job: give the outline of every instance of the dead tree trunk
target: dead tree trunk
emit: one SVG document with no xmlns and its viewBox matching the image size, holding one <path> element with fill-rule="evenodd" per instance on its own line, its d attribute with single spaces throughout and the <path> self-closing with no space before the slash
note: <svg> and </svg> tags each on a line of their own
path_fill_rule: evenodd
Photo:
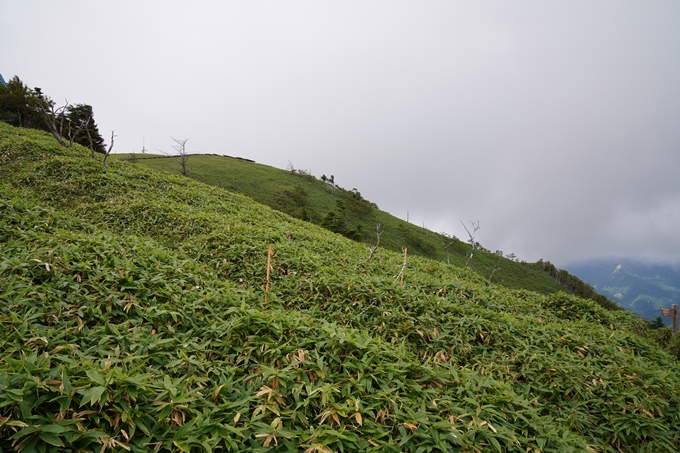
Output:
<svg viewBox="0 0 680 453">
<path fill-rule="evenodd" d="M 378 247 L 380 243 L 380 239 L 381 235 L 383 232 L 380 228 L 380 224 L 376 224 L 376 234 L 377 238 L 376 245 L 371 249 L 370 254 L 366 261 L 368 261 L 372 258 Z"/>
<path fill-rule="evenodd" d="M 83 128 L 86 130 L 91 144 L 92 158 L 96 157 L 92 139 L 88 127 L 93 116 L 89 116 L 86 121 L 82 122 L 74 129 L 71 121 L 67 116 L 70 104 L 66 99 L 63 106 L 56 108 L 52 100 L 41 98 L 37 104 L 41 115 L 49 131 L 62 146 L 68 148 L 72 147 L 76 137 Z M 65 122 L 67 130 L 64 131 Z"/>
<path fill-rule="evenodd" d="M 445 237 L 447 238 L 446 240 L 442 240 L 444 247 L 446 255 L 447 262 L 450 266 L 449 251 L 449 247 L 455 243 L 456 239 L 456 238 L 451 236 L 448 234 L 444 232 L 440 233 Z"/>
<path fill-rule="evenodd" d="M 497 260 L 491 273 L 489 279 L 489 283 L 491 283 L 493 276 L 496 271 L 498 271 L 502 270 L 501 266 L 500 266 L 503 255 L 502 251 L 498 250 L 495 254 L 497 256 Z"/>
<path fill-rule="evenodd" d="M 476 232 L 480 229 L 479 221 L 474 222 L 470 221 L 473 231 L 471 232 L 465 225 L 462 221 L 460 221 L 465 229 L 469 236 L 469 241 L 471 248 L 469 255 L 467 257 L 466 262 L 464 268 L 467 268 L 477 248 L 477 243 L 475 240 L 475 236 Z"/>
<path fill-rule="evenodd" d="M 114 130 L 112 130 L 111 137 L 111 141 L 108 150 L 106 151 L 102 161 L 103 165 L 105 163 L 108 157 L 111 152 L 114 145 L 114 139 L 115 135 L 114 134 Z M 94 157 L 94 150 L 92 150 L 93 154 Z"/>
<path fill-rule="evenodd" d="M 189 172 L 187 166 L 189 156 L 186 151 L 186 144 L 189 138 L 183 139 L 178 139 L 171 137 L 176 144 L 173 148 L 179 153 L 178 161 L 179 165 L 178 172 L 184 176 L 188 176 Z"/>
</svg>

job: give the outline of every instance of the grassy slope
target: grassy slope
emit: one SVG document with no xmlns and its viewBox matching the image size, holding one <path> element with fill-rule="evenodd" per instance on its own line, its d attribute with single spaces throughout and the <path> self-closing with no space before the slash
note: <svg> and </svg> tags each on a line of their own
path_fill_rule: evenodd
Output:
<svg viewBox="0 0 680 453">
<path fill-rule="evenodd" d="M 194 451 L 510 451 L 514 452 L 617 451 L 678 451 L 680 366 L 669 355 L 644 338 L 646 325 L 628 312 L 608 312 L 592 302 L 563 294 L 548 296 L 491 285 L 475 273 L 418 257 L 410 257 L 403 288 L 393 282 L 403 260 L 399 254 L 382 250 L 368 263 L 366 247 L 252 202 L 248 198 L 186 179 L 115 161 L 104 166 L 88 158 L 85 149 L 63 150 L 44 134 L 0 125 L 0 351 L 0 448 L 30 451 L 100 451 L 102 447 Z M 262 302 L 268 244 L 274 245 L 270 303 Z"/>
<path fill-rule="evenodd" d="M 287 171 L 248 161 L 213 155 L 193 155 L 189 160 L 190 176 L 198 181 L 244 194 L 257 201 L 285 212 L 286 192 L 292 192 L 298 185 L 305 193 L 309 211 L 313 212 L 313 222 L 319 224 L 325 215 L 336 208 L 336 201 L 347 197 L 347 191 L 330 190 L 327 184 L 316 178 L 294 175 Z M 384 230 L 381 240 L 382 245 L 389 250 L 400 251 L 403 245 L 408 245 L 410 253 L 446 262 L 446 254 L 443 246 L 444 236 L 397 218 L 386 212 L 373 208 L 358 220 L 366 233 L 364 239 L 369 244 L 375 243 L 375 227 L 378 222 Z M 544 272 L 537 263 L 520 263 L 501 257 L 501 270 L 495 272 L 493 281 L 515 289 L 529 289 L 547 294 L 563 290 L 557 282 Z M 497 264 L 497 257 L 488 252 L 478 251 L 471 262 L 471 268 L 481 275 L 488 278 Z M 176 159 L 163 157 L 138 159 L 137 163 L 152 168 L 176 173 L 178 166 Z M 452 264 L 463 267 L 470 245 L 457 240 L 449 249 L 449 259 Z M 131 155 L 120 155 L 116 158 L 129 158 Z"/>
</svg>

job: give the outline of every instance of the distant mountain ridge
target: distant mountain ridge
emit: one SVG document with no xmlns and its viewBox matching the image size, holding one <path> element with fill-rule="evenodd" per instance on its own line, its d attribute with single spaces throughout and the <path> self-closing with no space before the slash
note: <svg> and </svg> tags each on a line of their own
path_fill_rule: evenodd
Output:
<svg viewBox="0 0 680 453">
<path fill-rule="evenodd" d="M 567 265 L 566 269 L 588 283 L 594 286 L 597 291 L 615 301 L 621 306 L 649 320 L 653 320 L 660 316 L 660 307 L 668 307 L 674 303 L 680 303 L 680 264 L 662 264 L 631 258 L 609 258 L 578 262 Z M 670 318 L 663 320 L 670 325 Z"/>
</svg>

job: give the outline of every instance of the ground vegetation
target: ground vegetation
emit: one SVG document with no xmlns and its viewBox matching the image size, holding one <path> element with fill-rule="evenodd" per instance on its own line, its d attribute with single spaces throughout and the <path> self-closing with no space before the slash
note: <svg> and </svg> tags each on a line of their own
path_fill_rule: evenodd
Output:
<svg viewBox="0 0 680 453">
<path fill-rule="evenodd" d="M 606 310 L 595 302 L 565 293 L 545 294 L 495 285 L 471 269 L 408 254 L 382 250 L 367 261 L 366 246 L 259 204 L 244 196 L 180 176 L 114 160 L 103 166 L 82 147 L 62 148 L 48 134 L 0 124 L 0 388 L 0 448 L 4 451 L 302 451 L 311 452 L 385 451 L 598 452 L 676 452 L 680 447 L 677 428 L 680 414 L 680 367 L 676 359 L 653 341 L 650 325 L 624 310 Z M 401 269 L 403 281 L 394 282 Z"/>
</svg>

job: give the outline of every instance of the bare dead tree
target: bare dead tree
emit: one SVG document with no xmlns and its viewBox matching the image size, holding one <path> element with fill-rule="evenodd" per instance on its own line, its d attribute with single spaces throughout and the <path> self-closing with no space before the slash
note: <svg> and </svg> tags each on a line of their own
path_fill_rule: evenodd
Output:
<svg viewBox="0 0 680 453">
<path fill-rule="evenodd" d="M 407 254 L 408 246 L 404 246 L 403 245 L 402 250 L 404 254 L 402 267 L 401 267 L 400 271 L 395 278 L 393 282 L 393 283 L 397 281 L 398 280 L 400 281 L 400 285 L 403 289 L 404 273 L 407 266 Z"/>
<path fill-rule="evenodd" d="M 82 129 L 85 128 L 92 144 L 92 139 L 89 132 L 88 126 L 93 117 L 89 116 L 84 122 L 80 122 L 74 129 L 72 122 L 67 117 L 70 105 L 66 98 L 64 106 L 56 107 L 53 101 L 48 98 L 40 97 L 37 103 L 38 109 L 49 131 L 62 146 L 70 149 L 73 145 L 75 138 Z M 92 156 L 94 159 L 94 146 L 91 145 Z M 63 129 L 66 125 L 66 130 Z"/>
<path fill-rule="evenodd" d="M 470 254 L 467 257 L 466 262 L 464 268 L 467 268 L 479 244 L 475 240 L 475 236 L 476 232 L 480 229 L 479 221 L 474 222 L 470 221 L 473 230 L 471 233 L 470 231 L 461 220 L 461 223 L 465 229 L 468 234 L 469 238 L 469 242 L 471 246 Z"/>
<path fill-rule="evenodd" d="M 179 167 L 178 172 L 184 176 L 188 176 L 187 164 L 189 156 L 186 151 L 186 144 L 189 138 L 181 139 L 177 139 L 171 136 L 172 140 L 177 144 L 172 147 L 178 152 L 179 157 L 178 158 Z"/>
<path fill-rule="evenodd" d="M 297 171 L 294 166 L 294 164 L 290 161 L 288 161 L 287 170 L 291 173 L 289 174 L 294 175 L 298 172 Z"/>
<path fill-rule="evenodd" d="M 111 141 L 108 150 L 105 152 L 102 162 L 103 165 L 105 163 L 113 148 L 114 144 L 114 137 L 117 135 L 114 135 L 114 130 L 112 130 L 111 137 Z M 93 158 L 94 156 L 94 149 L 93 152 Z"/>
<path fill-rule="evenodd" d="M 383 232 L 380 227 L 382 226 L 378 223 L 376 226 L 376 232 L 377 240 L 375 245 L 372 249 L 368 249 L 370 250 L 370 254 L 366 261 L 369 261 L 373 256 L 376 251 L 380 243 L 380 239 L 381 235 Z"/>
<path fill-rule="evenodd" d="M 457 239 L 453 236 L 445 232 L 443 232 L 440 234 L 446 238 L 446 240 L 442 240 L 446 254 L 447 264 L 450 264 L 449 253 L 449 247 L 454 244 Z"/>
<path fill-rule="evenodd" d="M 67 131 L 67 136 L 69 140 L 69 147 L 72 147 L 75 139 L 79 132 L 83 129 L 85 129 L 87 133 L 91 143 L 90 148 L 93 154 L 93 159 L 95 151 L 93 143 L 88 126 L 91 120 L 92 120 L 92 116 L 88 116 L 85 122 L 82 122 L 73 130 L 71 121 L 67 121 L 68 130 Z M 61 122 L 63 123 L 64 114 L 62 116 Z"/>
<path fill-rule="evenodd" d="M 78 134 L 82 129 L 86 130 L 88 135 L 90 138 L 91 144 L 90 148 L 93 154 L 95 152 L 93 143 L 91 139 L 90 132 L 88 126 L 91 120 L 92 120 L 92 116 L 88 116 L 85 122 L 80 123 L 75 130 L 72 130 L 71 121 L 68 121 L 68 130 L 67 135 L 69 139 L 69 148 L 73 145 L 75 139 Z"/>
<path fill-rule="evenodd" d="M 500 267 L 501 261 L 503 257 L 503 253 L 501 250 L 497 250 L 494 254 L 497 258 L 496 262 L 492 271 L 489 278 L 489 283 L 491 283 L 493 276 L 496 271 L 498 271 L 502 270 L 501 265 Z"/>
<path fill-rule="evenodd" d="M 69 105 L 67 100 L 65 105 L 57 108 L 51 99 L 40 98 L 40 102 L 38 102 L 39 112 L 50 132 L 60 144 L 65 147 L 69 147 L 63 139 L 63 130 L 64 114 Z"/>
<path fill-rule="evenodd" d="M 89 148 L 91 151 L 91 156 L 94 160 L 95 156 L 94 142 L 89 129 L 87 128 L 86 127 L 86 131 L 88 139 L 90 144 Z M 105 155 L 103 162 L 104 163 L 106 159 Z M 112 139 L 112 144 L 113 142 L 113 137 Z M 89 123 L 89 118 L 88 121 Z"/>
</svg>

